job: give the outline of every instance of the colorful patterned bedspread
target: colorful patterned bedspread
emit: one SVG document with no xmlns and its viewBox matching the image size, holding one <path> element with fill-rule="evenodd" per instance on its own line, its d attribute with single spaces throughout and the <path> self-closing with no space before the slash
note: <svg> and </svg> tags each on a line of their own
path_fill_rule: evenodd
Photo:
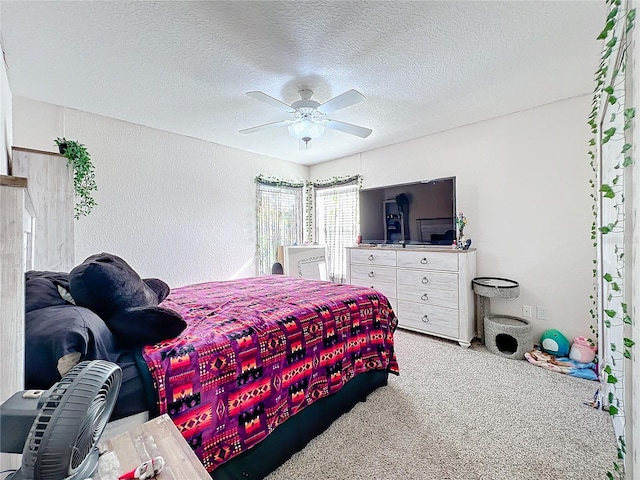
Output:
<svg viewBox="0 0 640 480">
<path fill-rule="evenodd" d="M 145 348 L 143 353 L 158 392 L 160 413 L 168 413 L 203 463 L 209 471 L 255 445 L 291 416 L 316 400 L 336 392 L 350 379 L 362 372 L 377 369 L 399 373 L 393 345 L 397 319 L 383 294 L 369 288 L 308 280 L 280 275 L 273 275 L 223 282 L 204 283 L 174 289 L 161 306 L 178 311 L 189 325 L 178 338 Z"/>
</svg>

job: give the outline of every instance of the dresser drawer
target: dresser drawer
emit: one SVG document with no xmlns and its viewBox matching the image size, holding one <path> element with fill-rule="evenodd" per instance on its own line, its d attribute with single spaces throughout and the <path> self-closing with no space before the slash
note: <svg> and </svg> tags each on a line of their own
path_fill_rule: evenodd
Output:
<svg viewBox="0 0 640 480">
<path fill-rule="evenodd" d="M 424 288 L 442 290 L 458 291 L 458 275 L 455 273 L 448 273 L 436 271 L 426 270 L 421 271 L 417 270 L 399 270 L 397 272 L 397 284 L 416 287 L 420 286 Z"/>
<path fill-rule="evenodd" d="M 405 301 L 399 299 L 396 313 L 398 317 L 399 325 L 429 333 L 455 338 L 459 337 L 458 318 L 458 311 L 451 309 L 440 307 L 424 305 Z"/>
<path fill-rule="evenodd" d="M 361 285 L 369 285 L 369 283 L 374 281 L 392 284 L 395 286 L 396 282 L 396 272 L 395 268 L 376 266 L 378 265 L 367 265 L 351 264 L 351 282 Z"/>
<path fill-rule="evenodd" d="M 356 263 L 386 266 L 396 266 L 396 251 L 392 250 L 374 249 L 351 249 L 351 262 Z"/>
<path fill-rule="evenodd" d="M 360 281 L 352 278 L 352 284 L 371 288 L 376 290 L 380 292 L 386 296 L 386 297 L 395 302 L 396 296 L 396 287 L 394 283 L 381 282 L 377 280 L 369 281 L 364 280 Z"/>
<path fill-rule="evenodd" d="M 458 271 L 458 254 L 452 252 L 414 251 L 397 251 L 397 267 L 425 269 L 433 270 Z"/>
<path fill-rule="evenodd" d="M 399 300 L 405 300 L 423 305 L 432 305 L 454 309 L 458 309 L 458 290 L 439 290 L 416 286 L 408 286 L 404 285 L 397 288 Z"/>
</svg>

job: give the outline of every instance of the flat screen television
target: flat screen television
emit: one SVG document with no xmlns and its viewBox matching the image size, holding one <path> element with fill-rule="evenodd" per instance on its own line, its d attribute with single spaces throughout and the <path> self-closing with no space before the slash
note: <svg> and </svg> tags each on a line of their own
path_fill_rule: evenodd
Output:
<svg viewBox="0 0 640 480">
<path fill-rule="evenodd" d="M 361 190 L 359 194 L 360 218 L 361 243 L 378 244 L 431 245 L 451 245 L 456 237 L 455 219 L 456 215 L 456 177 L 449 177 L 432 180 Z"/>
</svg>

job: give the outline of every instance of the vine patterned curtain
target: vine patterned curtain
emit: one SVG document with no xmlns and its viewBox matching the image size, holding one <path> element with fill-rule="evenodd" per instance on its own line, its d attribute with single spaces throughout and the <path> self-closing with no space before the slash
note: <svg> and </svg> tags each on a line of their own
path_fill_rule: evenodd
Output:
<svg viewBox="0 0 640 480">
<path fill-rule="evenodd" d="M 345 283 L 347 274 L 346 247 L 355 245 L 359 226 L 359 193 L 361 176 L 357 176 L 333 180 L 325 182 L 317 182 L 313 184 L 315 205 L 316 239 L 317 243 L 327 245 L 329 270 L 329 280 L 338 283 Z"/>
<path fill-rule="evenodd" d="M 304 218 L 303 201 L 304 183 L 298 183 L 265 178 L 261 175 L 255 178 L 257 184 L 256 195 L 257 229 L 257 265 L 258 275 L 270 274 L 272 265 L 276 261 L 277 249 L 279 245 L 301 244 L 303 237 L 303 224 Z"/>
</svg>

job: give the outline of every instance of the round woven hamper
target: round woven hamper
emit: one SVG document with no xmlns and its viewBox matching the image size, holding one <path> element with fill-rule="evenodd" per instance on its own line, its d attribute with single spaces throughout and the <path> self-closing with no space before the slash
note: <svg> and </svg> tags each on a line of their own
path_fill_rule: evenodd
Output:
<svg viewBox="0 0 640 480">
<path fill-rule="evenodd" d="M 489 315 L 484 318 L 485 342 L 486 348 L 492 353 L 501 356 L 513 359 L 520 359 L 524 358 L 524 353 L 533 349 L 533 341 L 532 328 L 528 321 L 522 318 L 505 315 Z"/>
</svg>

